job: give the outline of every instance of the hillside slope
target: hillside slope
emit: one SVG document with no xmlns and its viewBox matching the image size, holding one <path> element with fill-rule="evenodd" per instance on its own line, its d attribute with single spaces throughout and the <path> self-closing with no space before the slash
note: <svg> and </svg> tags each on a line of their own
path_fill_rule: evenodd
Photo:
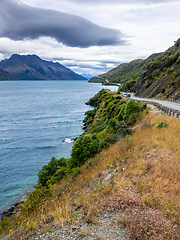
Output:
<svg viewBox="0 0 180 240">
<path fill-rule="evenodd" d="M 89 131 L 77 139 L 73 145 L 71 157 L 67 160 L 63 158 L 57 160 L 53 157 L 48 164 L 43 166 L 39 176 L 42 181 L 28 197 L 26 203 L 20 206 L 20 211 L 10 219 L 6 217 L 0 225 L 1 233 L 10 233 L 3 239 L 125 239 L 147 240 L 160 239 L 179 240 L 180 204 L 180 179 L 179 172 L 180 166 L 179 157 L 180 125 L 178 119 L 160 115 L 155 108 L 143 111 L 144 105 L 125 99 L 118 94 L 102 90 L 88 102 L 96 107 L 86 113 L 85 121 Z M 92 153 L 91 158 L 86 155 L 87 151 Z M 97 147 L 101 146 L 101 150 L 97 151 Z M 110 141 L 116 140 L 115 145 Z M 132 109 L 136 109 L 133 114 Z"/>
<path fill-rule="evenodd" d="M 13 80 L 17 80 L 17 79 L 6 71 L 3 71 L 1 68 L 0 70 L 0 81 Z"/>
<path fill-rule="evenodd" d="M 148 97 L 153 98 L 151 97 L 170 99 L 173 95 L 175 100 L 179 100 L 180 98 L 180 39 L 178 40 L 177 40 L 174 46 L 170 48 L 166 51 L 158 55 L 154 60 L 147 63 L 142 70 L 136 86 L 136 96 L 144 97 Z"/>
<path fill-rule="evenodd" d="M 180 38 L 175 42 L 174 46 L 170 47 L 167 51 L 160 53 L 153 54 L 145 60 L 135 60 L 129 63 L 122 64 L 106 73 L 90 79 L 90 82 L 101 82 L 105 84 L 115 83 L 122 84 L 119 88 L 120 91 L 126 91 L 135 92 L 135 95 L 141 97 L 147 97 L 151 98 L 153 97 L 161 99 L 166 99 L 171 100 L 172 96 L 175 101 L 180 100 Z"/>
<path fill-rule="evenodd" d="M 20 80 L 86 80 L 85 78 L 80 75 L 77 74 L 71 70 L 56 62 L 56 63 L 43 60 L 37 56 L 35 55 L 22 55 L 14 54 L 8 59 L 6 59 L 0 62 L 0 66 L 3 70 L 7 71 L 15 77 Z"/>
<path fill-rule="evenodd" d="M 114 68 L 106 73 L 103 74 L 96 77 L 91 78 L 89 82 L 99 82 L 105 84 L 109 83 L 107 82 L 122 84 L 131 79 L 136 80 L 139 76 L 139 70 L 142 69 L 145 63 L 145 61 L 141 59 L 137 59 L 139 60 L 135 60 L 129 63 L 124 63 L 119 65 L 118 67 Z"/>
</svg>

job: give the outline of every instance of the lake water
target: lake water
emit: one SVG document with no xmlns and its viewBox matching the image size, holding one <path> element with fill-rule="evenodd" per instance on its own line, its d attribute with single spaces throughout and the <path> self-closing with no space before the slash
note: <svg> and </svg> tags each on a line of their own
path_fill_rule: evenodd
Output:
<svg viewBox="0 0 180 240">
<path fill-rule="evenodd" d="M 0 213 L 22 198 L 25 194 L 25 190 L 30 191 L 37 182 L 37 174 L 44 164 L 47 164 L 53 156 L 57 158 L 63 157 L 68 158 L 73 144 L 69 139 L 79 136 L 82 132 L 84 113 L 88 110 L 93 108 L 84 104 L 102 88 L 107 88 L 113 91 L 118 89 L 114 86 L 109 86 L 105 87 L 100 84 L 88 83 L 85 81 L 0 81 Z M 66 138 L 67 142 L 61 142 Z"/>
</svg>

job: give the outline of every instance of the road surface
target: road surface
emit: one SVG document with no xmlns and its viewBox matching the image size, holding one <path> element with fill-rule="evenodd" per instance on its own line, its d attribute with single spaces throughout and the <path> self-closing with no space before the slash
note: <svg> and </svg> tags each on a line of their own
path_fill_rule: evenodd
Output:
<svg viewBox="0 0 180 240">
<path fill-rule="evenodd" d="M 166 101 L 159 100 L 153 99 L 149 99 L 145 98 L 135 97 L 132 93 L 130 99 L 137 100 L 135 101 L 140 101 L 155 102 L 161 104 L 163 106 L 176 110 L 180 111 L 180 104 L 178 103 Z"/>
<path fill-rule="evenodd" d="M 150 104 L 157 103 L 161 105 L 163 107 L 164 107 L 168 108 L 177 112 L 180 112 L 180 103 L 165 101 L 154 99 L 147 98 L 135 97 L 133 93 L 127 93 L 123 92 L 122 94 L 123 96 L 136 101 L 140 101 L 148 103 L 149 102 Z"/>
</svg>

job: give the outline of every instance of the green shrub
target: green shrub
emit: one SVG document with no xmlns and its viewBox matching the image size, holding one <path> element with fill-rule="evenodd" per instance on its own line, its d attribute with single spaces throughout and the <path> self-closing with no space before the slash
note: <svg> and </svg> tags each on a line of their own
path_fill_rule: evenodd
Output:
<svg viewBox="0 0 180 240">
<path fill-rule="evenodd" d="M 132 113 L 131 116 L 130 114 L 128 120 L 126 121 L 128 125 L 134 125 L 137 121 L 139 114 L 139 112 L 134 112 L 136 113 Z"/>
<path fill-rule="evenodd" d="M 107 148 L 111 145 L 117 141 L 117 136 L 114 134 L 106 134 L 104 138 L 102 140 L 100 146 L 101 149 Z"/>
<path fill-rule="evenodd" d="M 0 233 L 4 232 L 7 228 L 8 230 L 8 228 L 10 224 L 10 218 L 9 217 L 5 217 L 5 219 L 4 217 L 2 221 L 0 221 Z"/>
<path fill-rule="evenodd" d="M 105 99 L 108 95 L 107 91 L 104 89 L 103 89 L 97 93 L 94 97 L 90 98 L 90 99 L 87 104 L 88 104 L 94 107 L 98 107 L 99 105 L 102 101 L 102 99 Z"/>
<path fill-rule="evenodd" d="M 96 114 L 96 110 L 94 109 L 92 110 L 90 110 L 85 113 L 85 120 L 88 125 L 89 125 L 94 121 L 94 117 Z"/>
<path fill-rule="evenodd" d="M 131 115 L 135 113 L 139 113 L 141 110 L 141 106 L 139 105 L 140 104 L 132 100 L 130 100 L 126 105 L 124 110 L 123 119 L 124 120 L 128 120 Z"/>
<path fill-rule="evenodd" d="M 75 177 L 81 172 L 80 167 L 75 167 L 77 168 L 73 168 L 72 171 L 72 176 Z"/>
<path fill-rule="evenodd" d="M 24 212 L 26 214 L 34 211 L 38 211 L 39 207 L 41 207 L 44 203 L 46 201 L 50 199 L 52 195 L 50 189 L 47 188 L 42 186 L 43 185 L 37 185 L 33 192 L 28 195 L 27 201 L 23 204 L 21 205 L 21 209 L 22 213 Z"/>
<path fill-rule="evenodd" d="M 116 126 L 117 122 L 117 120 L 113 118 L 108 121 L 108 125 L 113 128 Z"/>
<path fill-rule="evenodd" d="M 121 121 L 123 120 L 124 110 L 125 112 L 126 103 L 122 104 L 122 105 L 120 109 L 119 115 L 118 116 L 118 120 Z"/>
<path fill-rule="evenodd" d="M 97 134 L 103 130 L 107 127 L 105 123 L 106 121 L 106 117 L 102 117 L 102 115 L 100 119 L 96 119 L 96 120 L 91 127 L 90 130 L 91 133 L 96 133 Z"/>
<path fill-rule="evenodd" d="M 163 122 L 159 123 L 157 127 L 160 128 L 168 128 L 169 124 L 165 121 L 161 121 Z"/>
<path fill-rule="evenodd" d="M 175 63 L 177 60 L 178 62 L 179 55 L 180 57 L 180 50 L 177 50 L 175 53 L 170 55 L 167 59 L 166 63 L 166 67 L 168 67 Z"/>
<path fill-rule="evenodd" d="M 133 87 L 135 86 L 133 85 L 135 85 L 137 81 L 134 79 L 130 79 L 132 80 L 127 81 L 125 85 L 128 91 Z"/>
<path fill-rule="evenodd" d="M 42 186 L 45 186 L 47 181 L 51 179 L 51 178 L 56 172 L 59 166 L 60 167 L 65 167 L 66 165 L 66 161 L 68 161 L 64 158 L 60 158 L 58 161 L 55 157 L 52 157 L 52 158 L 48 164 L 43 166 L 41 171 L 39 171 L 38 176 L 38 184 L 42 184 Z"/>
<path fill-rule="evenodd" d="M 47 185 L 50 186 L 48 185 L 53 185 L 55 183 L 59 181 L 65 176 L 67 169 L 67 167 L 62 167 L 58 166 L 58 169 L 51 178 L 51 179 L 47 181 Z"/>
<path fill-rule="evenodd" d="M 71 157 L 68 162 L 67 164 L 70 169 L 81 166 L 87 159 L 94 156 L 99 150 L 100 142 L 98 136 L 97 138 L 97 134 L 87 134 L 85 135 L 81 135 L 75 142 L 72 148 Z"/>
</svg>

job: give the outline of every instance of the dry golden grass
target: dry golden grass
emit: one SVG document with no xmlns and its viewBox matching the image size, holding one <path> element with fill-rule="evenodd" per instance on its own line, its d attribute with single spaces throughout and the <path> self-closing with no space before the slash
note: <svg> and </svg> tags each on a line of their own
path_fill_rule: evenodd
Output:
<svg viewBox="0 0 180 240">
<path fill-rule="evenodd" d="M 131 138 L 124 141 L 120 141 L 112 146 L 107 150 L 102 152 L 98 155 L 99 159 L 96 165 L 83 170 L 83 171 L 76 179 L 73 183 L 74 192 L 80 192 L 82 197 L 77 197 L 77 204 L 83 200 L 83 194 L 86 200 L 82 203 L 89 207 L 92 205 L 93 197 L 96 196 L 95 200 L 106 190 L 102 189 L 96 192 L 92 187 L 91 182 L 96 179 L 100 171 L 103 171 L 107 168 L 113 168 L 118 162 L 119 170 L 124 170 L 117 173 L 114 182 L 114 186 L 110 189 L 107 190 L 110 192 L 117 191 L 117 189 L 124 189 L 133 188 L 134 191 L 141 193 L 143 200 L 150 205 L 157 207 L 169 216 L 175 216 L 177 221 L 179 221 L 180 213 L 180 159 L 180 123 L 179 119 L 171 118 L 167 116 L 149 116 L 144 121 L 151 121 L 151 124 L 155 123 L 155 125 L 144 128 L 137 126 L 135 134 Z M 165 120 L 169 123 L 169 127 L 161 129 L 157 128 L 158 123 Z M 85 184 L 88 187 L 84 188 Z"/>
<path fill-rule="evenodd" d="M 46 219 L 48 214 L 54 222 L 56 226 L 63 226 L 65 221 L 78 223 L 78 217 L 82 216 L 95 222 L 93 216 L 101 210 L 100 201 L 104 196 L 109 196 L 122 195 L 123 193 L 132 192 L 140 194 L 141 198 L 139 205 L 144 204 L 158 209 L 168 217 L 174 218 L 178 224 L 180 220 L 180 120 L 166 116 L 160 116 L 151 111 L 143 120 L 136 125 L 135 132 L 131 137 L 127 137 L 113 145 L 108 149 L 103 151 L 90 160 L 83 166 L 80 174 L 76 178 L 72 179 L 68 178 L 64 179 L 59 183 L 52 186 L 52 190 L 53 196 L 51 200 L 47 202 L 39 209 L 38 213 L 29 215 L 27 219 L 23 219 L 21 215 L 17 218 L 22 228 L 32 222 L 36 223 L 36 229 L 44 224 L 42 219 Z M 108 171 L 114 174 L 110 185 L 106 185 L 102 180 L 108 173 Z M 169 122 L 169 127 L 160 129 L 156 126 L 163 121 Z M 17 223 L 17 231 L 21 231 Z"/>
</svg>

